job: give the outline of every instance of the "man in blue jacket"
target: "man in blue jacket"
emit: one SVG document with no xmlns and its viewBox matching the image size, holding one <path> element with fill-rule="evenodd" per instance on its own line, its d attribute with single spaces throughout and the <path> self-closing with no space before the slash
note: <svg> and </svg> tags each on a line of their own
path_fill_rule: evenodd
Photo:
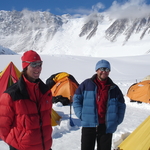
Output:
<svg viewBox="0 0 150 150">
<path fill-rule="evenodd" d="M 95 141 L 97 141 L 97 150 L 111 150 L 112 136 L 112 134 L 116 131 L 117 127 L 123 120 L 125 112 L 126 104 L 125 106 L 125 101 L 122 93 L 118 86 L 115 84 L 113 82 L 109 77 L 109 73 L 111 69 L 110 63 L 106 60 L 101 60 L 99 61 L 98 61 L 95 68 L 96 74 L 91 78 L 87 79 L 80 84 L 74 95 L 73 100 L 73 107 L 76 115 L 81 121 L 82 128 L 81 143 L 81 150 L 94 150 L 95 148 Z"/>
</svg>

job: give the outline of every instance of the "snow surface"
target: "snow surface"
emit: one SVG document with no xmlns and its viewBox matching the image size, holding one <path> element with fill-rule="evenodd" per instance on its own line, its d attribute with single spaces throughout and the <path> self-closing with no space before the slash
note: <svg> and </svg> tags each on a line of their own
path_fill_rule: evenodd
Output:
<svg viewBox="0 0 150 150">
<path fill-rule="evenodd" d="M 43 69 L 41 75 L 41 79 L 45 82 L 48 77 L 55 73 L 60 72 L 66 72 L 72 74 L 80 84 L 84 79 L 91 77 L 95 72 L 95 65 L 101 58 L 108 60 L 111 64 L 111 68 L 110 76 L 115 83 L 120 87 L 124 95 L 126 105 L 127 105 L 125 116 L 123 123 L 119 125 L 117 131 L 113 135 L 112 150 L 117 147 L 119 143 L 137 128 L 150 114 L 150 104 L 142 103 L 143 104 L 135 103 L 131 103 L 129 98 L 126 96 L 128 88 L 135 82 L 139 82 L 145 77 L 150 74 L 149 70 L 150 64 L 150 54 L 138 56 L 134 56 L 134 53 L 129 53 L 133 56 L 119 57 L 111 57 L 109 52 L 109 56 L 104 58 L 92 57 L 61 55 L 41 55 L 43 62 Z M 56 103 L 58 104 L 53 104 L 53 108 L 62 118 L 60 125 L 53 127 L 53 141 L 52 150 L 80 150 L 80 146 L 81 128 L 80 121 L 75 115 L 72 108 L 72 113 L 71 117 L 75 125 L 73 128 L 69 124 L 70 110 L 70 106 L 64 106 L 60 103 Z M 0 68 L 1 72 L 9 63 L 11 60 L 15 64 L 17 68 L 21 71 L 21 55 L 0 55 L 0 61 L 1 59 Z M 0 150 L 9 150 L 8 145 L 2 141 L 0 141 Z"/>
</svg>

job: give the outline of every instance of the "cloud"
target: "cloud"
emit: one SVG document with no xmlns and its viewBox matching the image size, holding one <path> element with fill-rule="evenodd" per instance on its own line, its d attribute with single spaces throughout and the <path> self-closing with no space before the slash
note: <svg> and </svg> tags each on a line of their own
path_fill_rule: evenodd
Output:
<svg viewBox="0 0 150 150">
<path fill-rule="evenodd" d="M 97 4 L 92 6 L 91 9 L 81 8 L 82 7 L 75 9 L 66 9 L 64 12 L 66 13 L 78 15 L 89 15 L 90 14 L 99 12 L 99 10 L 101 10 L 105 8 L 105 6 L 101 3 L 100 2 L 98 3 Z"/>
<path fill-rule="evenodd" d="M 112 5 L 107 11 L 108 12 L 110 16 L 118 18 L 139 18 L 146 17 L 150 15 L 150 5 L 146 4 L 146 1 L 144 0 L 128 0 L 130 1 L 126 1 L 126 2 L 121 4 L 116 2 L 115 0 Z"/>
<path fill-rule="evenodd" d="M 73 14 L 82 14 L 80 15 L 90 14 L 91 12 L 91 10 L 83 8 L 79 8 L 75 9 L 66 9 L 66 12 Z"/>
<path fill-rule="evenodd" d="M 74 15 L 74 17 L 82 17 L 84 14 L 85 16 L 88 15 L 93 16 L 94 13 L 94 17 L 96 13 L 102 12 L 106 12 L 108 13 L 110 17 L 118 19 L 127 18 L 140 18 L 150 16 L 150 5 L 145 3 L 147 2 L 144 0 L 125 0 L 124 2 L 120 3 L 116 1 L 113 2 L 111 7 L 107 9 L 105 8 L 104 4 L 100 3 L 100 2 L 92 6 L 91 9 L 81 8 L 82 7 L 75 9 L 67 9 L 63 12 L 66 13 L 68 13 L 72 15 Z"/>
<path fill-rule="evenodd" d="M 92 6 L 92 12 L 98 12 L 100 10 L 104 9 L 106 7 L 101 3 L 100 2 L 98 3 L 97 4 Z"/>
</svg>

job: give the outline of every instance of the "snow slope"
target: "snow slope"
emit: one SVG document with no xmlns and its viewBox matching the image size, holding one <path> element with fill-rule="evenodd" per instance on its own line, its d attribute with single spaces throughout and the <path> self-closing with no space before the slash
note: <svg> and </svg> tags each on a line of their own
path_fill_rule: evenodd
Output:
<svg viewBox="0 0 150 150">
<path fill-rule="evenodd" d="M 143 78 L 150 74 L 149 70 L 150 64 L 150 55 L 149 54 L 145 55 L 138 56 L 118 57 L 92 57 L 61 55 L 41 55 L 44 62 L 43 65 L 43 69 L 41 75 L 41 79 L 45 82 L 48 77 L 55 73 L 63 71 L 67 72 L 73 75 L 80 84 L 84 79 L 91 77 L 95 72 L 95 65 L 97 61 L 103 58 L 108 60 L 111 64 L 112 70 L 110 76 L 115 83 L 120 87 L 124 95 L 127 107 L 124 120 L 122 124 L 118 128 L 116 132 L 114 133 L 113 138 L 112 150 L 117 147 L 120 142 L 143 122 L 150 114 L 150 104 L 146 104 L 144 103 L 140 104 L 136 103 L 130 103 L 129 99 L 126 95 L 128 89 L 132 84 L 136 82 L 140 82 Z M 75 115 L 72 108 L 72 117 L 73 121 L 76 126 L 74 127 L 70 127 L 69 122 L 69 115 L 70 111 L 69 106 L 64 106 L 60 103 L 56 103 L 58 104 L 53 104 L 53 109 L 62 116 L 62 120 L 59 126 L 53 127 L 53 143 L 52 150 L 80 150 L 80 142 L 81 130 L 80 121 Z M 0 55 L 0 60 L 4 63 L 0 63 L 0 70 L 3 70 L 10 61 L 14 63 L 21 72 L 21 61 L 20 59 L 21 55 Z M 8 145 L 2 141 L 0 141 L 0 150 L 9 150 Z"/>
</svg>

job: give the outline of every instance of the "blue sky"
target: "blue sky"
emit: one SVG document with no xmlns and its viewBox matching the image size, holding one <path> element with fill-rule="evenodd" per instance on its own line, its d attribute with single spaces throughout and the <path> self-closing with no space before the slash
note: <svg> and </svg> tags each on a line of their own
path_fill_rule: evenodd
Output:
<svg viewBox="0 0 150 150">
<path fill-rule="evenodd" d="M 75 14 L 87 14 L 91 11 L 95 9 L 98 11 L 102 11 L 106 10 L 111 7 L 114 1 L 115 0 L 0 0 L 0 10 L 5 10 L 9 11 L 14 10 L 20 11 L 26 8 L 27 9 L 33 11 L 38 11 L 36 10 L 45 11 L 47 10 L 56 15 L 60 15 L 68 13 L 72 15 Z M 140 4 L 143 3 L 149 4 L 150 2 L 150 0 L 144 1 L 146 0 L 116 0 L 116 3 L 120 5 L 124 5 L 126 2 L 130 2 L 134 3 L 135 2 Z"/>
<path fill-rule="evenodd" d="M 12 10 L 16 10 L 20 11 L 25 8 L 26 8 L 32 11 L 39 10 L 44 11 L 48 10 L 52 13 L 56 15 L 60 15 L 62 14 L 69 13 L 71 14 L 85 12 L 85 13 L 91 10 L 93 6 L 98 5 L 96 4 L 101 3 L 105 8 L 105 9 L 110 7 L 112 4 L 114 0 L 78 0 L 0 0 L 0 10 L 8 10 L 6 11 Z M 124 2 L 123 0 L 118 0 L 119 3 Z"/>
</svg>

